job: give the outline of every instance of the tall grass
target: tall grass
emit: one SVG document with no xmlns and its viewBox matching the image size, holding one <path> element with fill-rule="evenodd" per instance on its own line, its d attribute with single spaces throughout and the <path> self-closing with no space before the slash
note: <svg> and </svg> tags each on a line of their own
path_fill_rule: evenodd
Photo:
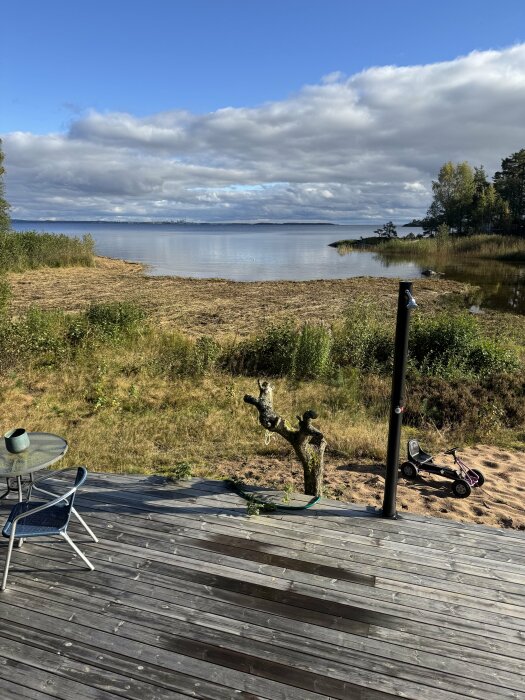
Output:
<svg viewBox="0 0 525 700">
<path fill-rule="evenodd" d="M 392 239 L 381 242 L 378 248 L 378 252 L 395 256 L 403 256 L 409 254 L 413 259 L 430 257 L 437 258 L 451 258 L 461 255 L 492 259 L 499 259 L 518 254 L 525 256 L 525 238 L 521 237 L 480 234 L 471 236 L 461 237 L 449 236 L 411 240 L 399 239 Z"/>
<path fill-rule="evenodd" d="M 392 258 L 412 260 L 424 263 L 438 262 L 442 263 L 453 262 L 460 256 L 513 261 L 525 261 L 525 237 L 480 234 L 463 237 L 458 237 L 449 235 L 418 239 L 394 238 L 390 239 L 370 238 L 361 241 L 347 240 L 338 242 L 334 244 L 341 255 L 357 250 L 365 250 L 371 248 L 379 255 L 388 259 Z"/>
<path fill-rule="evenodd" d="M 69 237 L 63 234 L 41 233 L 35 231 L 17 232 L 0 232 L 0 272 L 13 271 L 17 272 L 42 267 L 56 267 L 80 265 L 85 266 L 93 265 L 94 260 L 94 241 L 90 235 L 85 235 L 82 239 Z"/>
<path fill-rule="evenodd" d="M 333 337 L 331 329 L 324 324 L 305 323 L 301 326 L 297 326 L 288 320 L 280 325 L 272 325 L 256 336 L 224 350 L 221 356 L 222 366 L 234 374 L 278 376 L 296 379 L 316 379 L 328 376 L 333 369 L 332 362 Z"/>
<path fill-rule="evenodd" d="M 66 434 L 76 446 L 71 459 L 86 461 L 95 468 L 127 471 L 168 469 L 179 464 L 199 464 L 200 474 L 214 474 L 216 460 L 245 460 L 256 455 L 284 458 L 283 446 L 277 442 L 265 447 L 256 417 L 247 411 L 241 397 L 256 390 L 253 375 L 272 376 L 277 411 L 290 418 L 308 408 L 315 408 L 331 449 L 354 459 L 382 459 L 388 418 L 392 345 L 392 330 L 375 308 L 356 304 L 336 326 L 288 323 L 273 327 L 242 343 L 220 344 L 206 336 L 194 340 L 181 333 L 152 326 L 139 308 L 124 302 L 94 305 L 80 314 L 31 310 L 21 319 L 0 322 L 0 410 L 6 429 L 15 424 Z M 483 335 L 475 318 L 448 314 L 415 321 L 410 344 L 411 366 L 407 379 L 407 425 L 431 445 L 444 433 L 460 442 L 487 439 L 487 435 L 525 441 L 525 378 L 514 347 L 495 344 Z M 502 348 L 510 354 L 505 358 L 499 353 Z"/>
</svg>

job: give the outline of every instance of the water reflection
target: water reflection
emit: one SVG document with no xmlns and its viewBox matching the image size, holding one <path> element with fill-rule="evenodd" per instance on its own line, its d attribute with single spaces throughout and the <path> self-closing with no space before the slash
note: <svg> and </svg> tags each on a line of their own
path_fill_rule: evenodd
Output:
<svg viewBox="0 0 525 700">
<path fill-rule="evenodd" d="M 525 315 L 525 265 L 478 258 L 467 262 L 437 263 L 432 264 L 432 269 L 443 275 L 445 279 L 450 279 L 467 283 L 476 287 L 469 296 L 469 302 L 473 313 L 479 313 L 483 311 L 483 307 L 508 311 Z M 395 261 L 392 257 L 376 253 L 376 257 L 387 267 Z M 420 265 L 420 271 L 426 266 Z"/>
<path fill-rule="evenodd" d="M 508 310 L 521 314 L 525 314 L 525 265 L 520 265 L 503 263 L 489 260 L 481 260 L 472 265 L 458 264 L 444 266 L 442 270 L 447 278 L 467 282 L 480 287 L 479 293 L 473 300 L 478 306 L 492 308 Z"/>
</svg>

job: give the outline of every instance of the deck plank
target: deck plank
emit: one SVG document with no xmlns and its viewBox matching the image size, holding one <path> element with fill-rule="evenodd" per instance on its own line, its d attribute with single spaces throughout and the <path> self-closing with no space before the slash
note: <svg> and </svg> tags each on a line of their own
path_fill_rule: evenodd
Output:
<svg viewBox="0 0 525 700">
<path fill-rule="evenodd" d="M 30 541 L 14 552 L 7 592 L 0 595 L 0 694 L 15 698 L 53 697 L 157 699 L 193 697 L 214 699 L 315 700 L 334 698 L 365 700 L 461 700 L 465 698 L 515 700 L 525 697 L 525 534 L 407 514 L 399 521 L 381 520 L 372 508 L 323 499 L 308 511 L 281 511 L 248 518 L 245 501 L 219 481 L 196 479 L 174 483 L 158 477 L 91 474 L 76 503 L 101 540 L 91 543 L 82 528 L 72 520 L 70 531 L 97 569 L 88 573 L 64 542 Z M 8 513 L 10 503 L 0 502 L 0 515 Z"/>
</svg>

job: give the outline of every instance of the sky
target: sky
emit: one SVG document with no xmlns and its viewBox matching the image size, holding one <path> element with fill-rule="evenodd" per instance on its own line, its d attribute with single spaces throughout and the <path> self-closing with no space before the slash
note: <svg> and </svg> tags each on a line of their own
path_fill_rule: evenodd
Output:
<svg viewBox="0 0 525 700">
<path fill-rule="evenodd" d="M 0 52 L 0 135 L 5 156 L 5 186 L 13 218 L 229 221 L 293 220 L 359 223 L 403 222 L 424 215 L 432 196 L 431 185 L 444 161 L 482 163 L 491 177 L 504 157 L 525 147 L 525 3 L 521 0 L 486 1 L 338 0 L 93 0 L 81 4 L 63 0 L 20 0 L 3 4 Z"/>
</svg>

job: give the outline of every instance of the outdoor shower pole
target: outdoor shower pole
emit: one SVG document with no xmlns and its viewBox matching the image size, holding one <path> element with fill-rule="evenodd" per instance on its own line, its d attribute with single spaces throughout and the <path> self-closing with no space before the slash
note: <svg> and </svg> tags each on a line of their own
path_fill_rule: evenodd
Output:
<svg viewBox="0 0 525 700">
<path fill-rule="evenodd" d="M 404 404 L 404 394 L 408 347 L 408 339 L 410 312 L 416 305 L 411 293 L 412 289 L 412 282 L 402 281 L 399 285 L 393 372 L 386 468 L 386 473 L 382 517 L 387 518 L 397 518 L 396 505 L 396 496 L 398 476 L 400 437 Z"/>
</svg>

